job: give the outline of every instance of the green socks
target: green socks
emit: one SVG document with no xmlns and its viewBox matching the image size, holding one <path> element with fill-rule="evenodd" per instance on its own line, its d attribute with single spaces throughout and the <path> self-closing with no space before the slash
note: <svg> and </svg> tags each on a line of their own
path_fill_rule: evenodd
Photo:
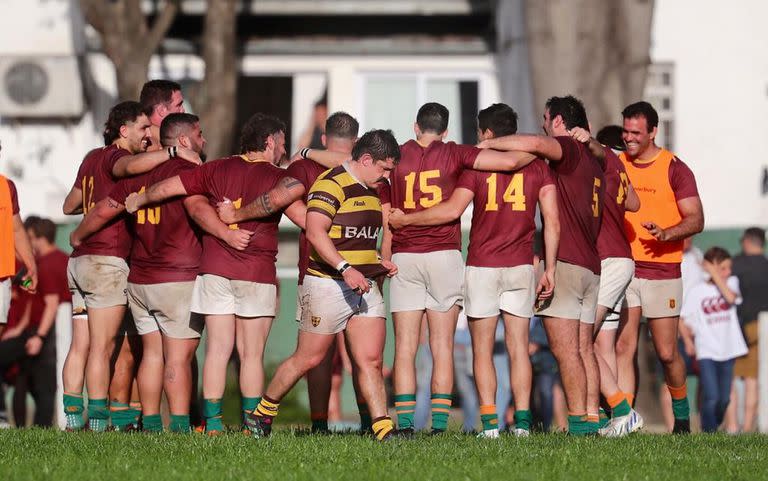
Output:
<svg viewBox="0 0 768 481">
<path fill-rule="evenodd" d="M 569 435 L 578 436 L 583 436 L 595 433 L 597 428 L 591 424 L 587 419 L 587 415 L 568 415 L 568 431 Z"/>
<path fill-rule="evenodd" d="M 135 421 L 135 417 L 131 411 L 128 403 L 112 402 L 109 408 L 112 426 L 118 431 L 123 431 Z"/>
<path fill-rule="evenodd" d="M 78 430 L 84 428 L 84 421 L 83 417 L 84 407 L 83 395 L 73 394 L 65 394 L 63 396 L 63 403 L 66 420 L 66 428 L 69 430 Z"/>
<path fill-rule="evenodd" d="M 101 399 L 89 399 L 88 408 L 89 428 L 93 431 L 98 432 L 102 432 L 106 430 L 108 426 L 109 414 L 108 403 L 106 398 Z"/>
<path fill-rule="evenodd" d="M 626 399 L 624 399 L 616 406 L 612 410 L 612 417 L 616 417 L 629 415 L 631 411 L 631 407 Z"/>
<path fill-rule="evenodd" d="M 191 428 L 190 427 L 190 415 L 173 415 L 173 413 L 170 417 L 170 421 L 169 430 L 174 433 L 189 433 Z"/>
<path fill-rule="evenodd" d="M 154 414 L 150 415 L 143 415 L 143 429 L 145 432 L 158 433 L 162 432 L 163 428 L 162 419 L 160 414 Z"/>
<path fill-rule="evenodd" d="M 360 427 L 361 431 L 367 432 L 372 430 L 372 419 L 370 414 L 368 410 L 367 403 L 363 400 L 358 400 L 357 403 L 358 408 L 360 417 Z"/>
<path fill-rule="evenodd" d="M 400 395 L 395 395 L 395 407 L 397 415 L 397 423 L 399 429 L 414 429 L 414 416 L 416 401 L 416 394 L 402 394 Z"/>
<path fill-rule="evenodd" d="M 431 396 L 432 430 L 445 431 L 447 428 L 447 424 L 450 413 L 452 401 L 452 394 L 440 394 L 436 393 Z"/>
<path fill-rule="evenodd" d="M 217 432 L 223 431 L 222 414 L 222 404 L 221 399 L 204 399 L 203 406 L 203 415 L 205 422 L 205 429 L 206 433 Z"/>
<path fill-rule="evenodd" d="M 672 407 L 675 420 L 676 419 L 689 419 L 690 415 L 690 411 L 689 404 L 687 397 L 682 399 L 672 399 Z"/>
<path fill-rule="evenodd" d="M 488 431 L 498 429 L 498 421 L 495 403 L 490 405 L 481 405 L 479 409 L 480 409 L 480 414 L 482 426 L 483 431 Z"/>
<path fill-rule="evenodd" d="M 524 429 L 530 432 L 532 423 L 532 415 L 530 410 L 516 410 L 514 414 L 514 418 L 515 428 L 520 429 Z"/>
<path fill-rule="evenodd" d="M 261 397 L 246 397 L 242 396 L 241 398 L 242 422 L 244 425 L 247 414 L 253 412 L 256 408 L 261 400 Z"/>
</svg>

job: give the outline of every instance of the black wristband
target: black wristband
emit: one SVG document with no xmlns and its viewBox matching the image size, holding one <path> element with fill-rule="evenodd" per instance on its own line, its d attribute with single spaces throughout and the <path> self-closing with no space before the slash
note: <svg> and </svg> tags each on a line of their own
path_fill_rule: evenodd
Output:
<svg viewBox="0 0 768 481">
<path fill-rule="evenodd" d="M 308 155 L 310 150 L 312 150 L 309 148 L 304 148 L 300 150 L 300 156 L 304 159 L 308 159 Z"/>
<path fill-rule="evenodd" d="M 345 261 L 344 263 L 337 267 L 337 271 L 342 275 L 347 270 L 352 267 L 349 263 Z"/>
<path fill-rule="evenodd" d="M 31 337 L 37 337 L 41 339 L 42 341 L 46 341 L 45 340 L 47 336 L 41 335 L 41 334 L 37 332 Z"/>
<path fill-rule="evenodd" d="M 167 150 L 169 157 L 169 159 L 177 156 L 177 147 L 175 146 L 169 146 Z"/>
</svg>

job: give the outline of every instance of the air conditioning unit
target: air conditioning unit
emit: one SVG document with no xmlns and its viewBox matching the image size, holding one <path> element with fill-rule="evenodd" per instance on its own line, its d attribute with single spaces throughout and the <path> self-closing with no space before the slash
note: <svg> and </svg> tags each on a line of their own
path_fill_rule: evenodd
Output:
<svg viewBox="0 0 768 481">
<path fill-rule="evenodd" d="M 78 117 L 83 113 L 84 106 L 82 82 L 76 56 L 31 56 L 27 57 L 5 56 L 0 58 L 0 116 L 15 118 L 35 118 Z"/>
</svg>

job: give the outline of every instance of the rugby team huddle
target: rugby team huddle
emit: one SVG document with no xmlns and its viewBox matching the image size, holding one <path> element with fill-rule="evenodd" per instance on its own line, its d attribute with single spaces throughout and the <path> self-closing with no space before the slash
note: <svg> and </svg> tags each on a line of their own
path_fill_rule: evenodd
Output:
<svg viewBox="0 0 768 481">
<path fill-rule="evenodd" d="M 438 103 L 425 103 L 416 114 L 413 139 L 400 145 L 390 130 L 371 130 L 358 137 L 358 121 L 341 111 L 327 118 L 322 149 L 302 149 L 284 170 L 286 125 L 279 119 L 257 112 L 242 126 L 239 154 L 203 163 L 205 141 L 198 117 L 184 112 L 181 86 L 165 79 L 146 82 L 139 100 L 114 105 L 104 128 L 104 144 L 86 155 L 63 207 L 66 214 L 86 214 L 69 239 L 74 249 L 67 270 L 73 298 L 73 340 L 64 369 L 64 405 L 69 430 L 85 428 L 83 386 L 88 392 L 87 427 L 94 431 L 136 429 L 162 432 L 161 397 L 167 395 L 171 432 L 190 432 L 190 407 L 197 393 L 194 356 L 204 327 L 207 338 L 202 376 L 202 431 L 212 435 L 223 432 L 222 407 L 228 361 L 237 348 L 243 431 L 257 437 L 269 436 L 282 399 L 303 376 L 308 376 L 313 427 L 326 431 L 333 352 L 341 332 L 350 358 L 362 429 L 380 440 L 414 435 L 416 359 L 423 317 L 427 322 L 433 365 L 431 384 L 432 434 L 446 431 L 453 395 L 453 342 L 459 311 L 464 308 L 472 338 L 474 376 L 481 406 L 482 438 L 499 437 L 493 347 L 498 316 L 503 317 L 514 398 L 514 435 L 525 436 L 531 432 L 531 366 L 528 354 L 529 319 L 540 315 L 560 371 L 568 412 L 568 432 L 572 435 L 624 436 L 643 427 L 643 418 L 632 408 L 636 389 L 635 358 L 641 317 L 646 318 L 673 402 L 676 433 L 690 432 L 685 368 L 676 348 L 682 289 L 680 268 L 684 239 L 703 229 L 703 214 L 693 174 L 674 154 L 654 144 L 659 116 L 647 101 L 625 107 L 620 138 L 604 145 L 592 137 L 584 106 L 573 96 L 549 98 L 543 111 L 543 135 L 517 135 L 517 114 L 506 104 L 494 104 L 478 113 L 478 146 L 445 142 L 450 112 Z M 296 351 L 281 363 L 265 387 L 263 355 L 270 328 L 278 311 L 276 261 L 279 222 L 283 213 L 300 228 Z M 397 428 L 389 415 L 382 368 L 387 314 L 382 286 L 387 277 L 395 343 L 393 382 Z M 461 251 L 461 216 L 470 203 L 474 204 L 466 264 Z M 535 253 L 538 211 L 541 219 L 542 253 Z"/>
</svg>

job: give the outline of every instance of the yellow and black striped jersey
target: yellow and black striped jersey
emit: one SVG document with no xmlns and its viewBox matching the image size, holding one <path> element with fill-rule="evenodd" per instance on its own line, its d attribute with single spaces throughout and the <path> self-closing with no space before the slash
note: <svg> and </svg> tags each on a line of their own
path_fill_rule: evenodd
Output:
<svg viewBox="0 0 768 481">
<path fill-rule="evenodd" d="M 331 218 L 332 223 L 328 233 L 340 255 L 366 277 L 374 277 L 383 273 L 377 252 L 377 240 L 382 228 L 382 214 L 381 203 L 376 191 L 362 184 L 342 165 L 322 174 L 311 187 L 307 199 L 307 212 L 318 212 Z M 327 278 L 341 278 L 336 269 L 325 262 L 312 247 L 307 274 Z"/>
</svg>

